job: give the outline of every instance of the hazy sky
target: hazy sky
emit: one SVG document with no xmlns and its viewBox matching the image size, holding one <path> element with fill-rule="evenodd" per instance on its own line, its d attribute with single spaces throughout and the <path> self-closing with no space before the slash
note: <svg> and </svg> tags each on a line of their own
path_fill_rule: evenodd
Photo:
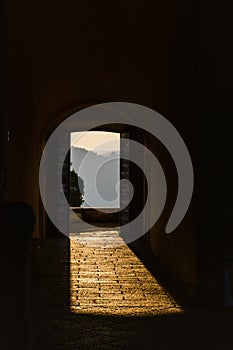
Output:
<svg viewBox="0 0 233 350">
<path fill-rule="evenodd" d="M 90 131 L 86 132 L 77 132 L 71 133 L 71 145 L 77 147 L 95 151 L 97 153 L 101 152 L 118 151 L 120 150 L 120 134 L 118 133 L 105 132 L 95 131 Z"/>
</svg>

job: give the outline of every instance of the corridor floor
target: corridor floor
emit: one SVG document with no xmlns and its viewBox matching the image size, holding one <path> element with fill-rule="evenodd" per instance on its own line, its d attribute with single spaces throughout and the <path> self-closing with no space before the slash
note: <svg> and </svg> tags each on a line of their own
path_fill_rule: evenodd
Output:
<svg viewBox="0 0 233 350">
<path fill-rule="evenodd" d="M 64 237 L 45 241 L 37 251 L 35 262 L 32 289 L 32 304 L 33 308 L 32 323 L 32 349 L 41 350 L 60 350 L 117 349 L 121 350 L 136 349 L 155 349 L 159 350 L 176 349 L 232 349 L 231 334 L 232 324 L 232 311 L 225 309 L 197 309 L 188 304 L 182 296 L 177 297 L 177 293 L 163 286 L 169 286 L 169 281 L 165 281 L 161 274 L 161 268 L 155 264 L 152 269 L 126 245 L 113 248 L 101 244 L 97 247 L 80 243 L 74 236 L 70 241 Z M 107 232 L 93 232 L 87 236 L 87 240 L 105 240 Z M 120 240 L 117 232 L 114 232 L 114 239 Z M 144 257 L 151 254 L 144 249 Z"/>
</svg>

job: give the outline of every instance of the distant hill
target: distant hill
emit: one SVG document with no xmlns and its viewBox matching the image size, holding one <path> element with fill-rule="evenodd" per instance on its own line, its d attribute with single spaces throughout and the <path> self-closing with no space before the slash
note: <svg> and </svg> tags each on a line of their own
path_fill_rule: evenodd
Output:
<svg viewBox="0 0 233 350">
<path fill-rule="evenodd" d="M 71 169 L 74 169 L 84 181 L 84 198 L 85 202 L 83 203 L 82 207 L 108 207 L 119 208 L 119 202 L 117 199 L 116 185 L 120 178 L 120 165 L 119 154 L 116 152 L 108 152 L 100 154 L 95 153 L 82 148 L 72 147 L 71 150 L 71 160 L 72 164 Z M 102 198 L 98 198 L 98 195 L 95 194 L 94 187 L 95 182 L 99 193 Z M 105 201 L 114 201 L 110 204 L 106 204 Z M 97 175 L 95 181 L 95 174 Z M 100 168 L 98 172 L 99 166 Z"/>
</svg>

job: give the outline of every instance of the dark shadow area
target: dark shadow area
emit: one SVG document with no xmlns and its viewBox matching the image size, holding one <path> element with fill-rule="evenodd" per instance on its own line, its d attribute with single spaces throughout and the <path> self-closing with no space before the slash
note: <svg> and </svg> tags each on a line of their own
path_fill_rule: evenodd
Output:
<svg viewBox="0 0 233 350">
<path fill-rule="evenodd" d="M 178 282 L 172 274 L 167 271 L 159 260 L 147 246 L 143 236 L 128 245 L 138 258 L 143 262 L 146 267 L 165 289 L 169 291 L 169 294 L 173 296 L 175 300 L 177 300 L 178 304 L 187 309 L 187 307 L 191 307 L 192 303 L 191 299 L 187 294 L 182 286 L 178 284 Z"/>
<path fill-rule="evenodd" d="M 0 349 L 3 350 L 27 349 L 30 343 L 31 331 L 30 308 L 30 251 L 32 232 L 35 221 L 35 217 L 31 208 L 27 203 L 0 203 L 0 279 L 1 283 L 0 290 Z"/>
<path fill-rule="evenodd" d="M 69 304 L 70 300 L 69 289 L 69 264 L 70 258 L 69 239 L 61 234 L 56 238 L 51 238 L 34 244 L 32 280 L 31 288 L 32 302 L 32 326 L 33 324 L 32 341 L 33 344 L 32 349 L 56 349 L 53 345 L 56 339 L 53 338 L 53 331 L 57 329 L 57 326 L 62 319 L 63 325 L 69 315 Z"/>
<path fill-rule="evenodd" d="M 231 218 L 226 215 L 219 216 L 221 215 L 211 216 L 199 219 L 198 224 L 198 262 L 199 282 L 204 286 L 202 294 L 203 303 L 212 303 L 217 301 L 222 302 L 224 301 L 224 284 L 226 284 L 225 278 L 226 270 L 228 274 L 228 281 L 232 297 L 233 295 L 233 249 L 232 222 Z M 226 299 L 225 303 L 227 303 Z"/>
</svg>

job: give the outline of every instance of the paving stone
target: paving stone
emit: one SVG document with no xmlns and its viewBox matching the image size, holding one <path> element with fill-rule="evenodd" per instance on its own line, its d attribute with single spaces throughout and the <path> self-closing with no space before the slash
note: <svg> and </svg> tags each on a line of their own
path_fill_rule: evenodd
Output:
<svg viewBox="0 0 233 350">
<path fill-rule="evenodd" d="M 37 256 L 36 266 L 40 268 L 39 274 L 32 280 L 33 330 L 34 328 L 33 350 L 143 350 L 179 350 L 183 349 L 196 350 L 219 349 L 230 350 L 233 345 L 228 346 L 226 341 L 232 333 L 229 318 L 225 313 L 218 323 L 216 312 L 210 317 L 208 313 L 197 311 L 190 313 L 162 286 L 158 280 L 144 265 L 128 246 L 124 245 L 116 248 L 91 247 L 86 246 L 75 240 L 75 234 L 72 240 L 60 238 L 43 242 Z M 115 235 L 115 239 L 121 240 Z"/>
</svg>

